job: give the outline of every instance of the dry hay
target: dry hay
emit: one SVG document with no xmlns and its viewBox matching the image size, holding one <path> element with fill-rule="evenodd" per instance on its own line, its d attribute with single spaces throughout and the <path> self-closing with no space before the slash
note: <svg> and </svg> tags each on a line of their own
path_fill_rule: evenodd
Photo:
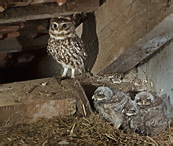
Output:
<svg viewBox="0 0 173 146">
<path fill-rule="evenodd" d="M 55 143 L 68 144 L 72 144 L 76 143 L 81 144 L 111 144 L 118 145 L 122 144 L 131 145 L 150 145 L 148 144 L 155 145 L 171 145 L 171 128 L 169 127 L 167 131 L 158 136 L 154 137 L 145 136 L 141 136 L 135 133 L 128 134 L 123 132 L 122 130 L 117 130 L 108 122 L 107 122 L 101 117 L 97 113 L 87 117 L 82 117 L 77 114 L 75 115 L 60 118 L 46 119 L 41 119 L 35 123 L 29 124 L 24 124 L 26 125 L 21 124 L 15 127 L 9 128 L 4 130 L 4 134 L 3 143 L 7 143 L 14 144 L 14 143 L 21 144 L 31 144 L 35 143 L 44 144 L 51 144 Z"/>
</svg>

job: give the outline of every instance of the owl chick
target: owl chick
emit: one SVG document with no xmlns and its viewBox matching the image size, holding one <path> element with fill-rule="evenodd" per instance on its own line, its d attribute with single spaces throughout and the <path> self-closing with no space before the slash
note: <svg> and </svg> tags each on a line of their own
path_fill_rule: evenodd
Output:
<svg viewBox="0 0 173 146">
<path fill-rule="evenodd" d="M 169 120 L 169 124 L 170 124 L 172 119 L 173 119 L 173 105 L 172 105 L 170 100 L 170 96 L 166 95 L 168 94 L 163 94 L 161 97 L 161 98 L 166 105 L 166 110 L 164 110 L 166 115 L 167 115 L 167 116 Z"/>
<path fill-rule="evenodd" d="M 151 136 L 158 135 L 164 131 L 166 130 L 169 120 L 166 114 L 165 115 L 166 111 L 165 110 L 167 109 L 166 105 L 161 98 L 157 96 L 153 96 L 151 93 L 147 92 L 141 92 L 137 94 L 136 93 L 135 100 L 139 108 L 139 110 L 140 114 L 143 119 L 144 123 L 145 131 L 146 134 Z"/>
<path fill-rule="evenodd" d="M 167 108 L 165 102 L 162 101 L 164 100 L 159 97 L 155 95 L 152 95 L 151 93 L 144 91 L 142 92 L 138 92 L 140 93 L 136 94 L 135 99 L 135 101 L 139 108 L 140 113 L 142 113 L 144 115 L 150 111 L 151 110 L 150 107 L 154 107 L 156 109 L 157 107 L 157 110 L 162 111 L 167 110 Z"/>
<path fill-rule="evenodd" d="M 93 96 L 92 95 L 92 99 L 94 99 L 94 105 L 96 109 L 99 113 L 100 114 L 108 121 L 109 121 L 113 124 L 115 128 L 119 129 L 119 128 L 122 124 L 124 120 L 124 116 L 121 111 L 126 103 L 130 98 L 124 93 L 120 91 L 114 90 L 113 92 L 109 87 L 105 87 L 101 86 L 96 89 Z"/>
<path fill-rule="evenodd" d="M 132 100 L 129 100 L 125 105 L 122 111 L 122 112 L 125 116 L 125 118 L 122 128 L 123 126 L 123 128 L 128 130 L 130 127 L 130 131 L 135 131 L 139 133 L 144 133 L 144 126 L 143 119 L 140 117 L 138 108 L 136 102 Z"/>
<path fill-rule="evenodd" d="M 82 73 L 83 72 L 85 71 L 84 62 L 87 56 L 85 52 L 83 47 L 83 43 L 81 39 L 76 35 L 75 28 L 73 24 L 70 20 L 62 19 L 52 19 L 50 24 L 49 31 L 50 39 L 49 37 L 47 49 L 49 54 L 51 54 L 56 61 L 61 64 L 64 69 L 63 74 L 62 72 L 62 77 L 66 77 L 66 76 L 68 69 L 71 69 L 71 78 L 74 78 L 75 76 L 75 71 L 78 70 Z"/>
</svg>

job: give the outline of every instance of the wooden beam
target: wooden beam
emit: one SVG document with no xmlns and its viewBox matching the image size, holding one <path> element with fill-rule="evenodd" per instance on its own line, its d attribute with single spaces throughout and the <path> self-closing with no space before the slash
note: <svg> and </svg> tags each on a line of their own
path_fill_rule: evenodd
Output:
<svg viewBox="0 0 173 146">
<path fill-rule="evenodd" d="M 68 98 L 64 99 L 52 100 L 47 100 L 33 101 L 27 102 L 20 104 L 4 106 L 0 106 L 0 111 L 2 115 L 4 115 L 0 122 L 1 123 L 3 128 L 10 127 L 11 127 L 18 124 L 24 124 L 22 123 L 28 124 L 36 121 L 40 118 L 48 118 L 59 117 L 72 114 L 73 112 L 74 114 L 76 110 L 76 106 L 75 102 L 76 102 L 75 98 Z M 67 105 L 71 105 L 72 106 L 67 106 Z"/>
<path fill-rule="evenodd" d="M 29 123 L 37 121 L 38 119 L 43 117 L 48 118 L 52 118 L 56 116 L 62 116 L 74 114 L 76 111 L 76 101 L 75 94 L 71 93 L 74 92 L 69 90 L 64 91 L 62 87 L 55 80 L 51 78 L 47 78 L 43 79 L 40 79 L 21 82 L 16 83 L 4 84 L 4 85 L 0 87 L 0 114 L 1 112 L 0 121 L 0 131 L 2 126 L 3 128 L 8 127 L 9 127 L 22 123 Z"/>
<path fill-rule="evenodd" d="M 132 48 L 137 41 L 142 38 L 156 27 L 161 21 L 172 13 L 173 13 L 173 4 L 169 4 L 167 0 L 154 0 L 156 1 L 147 0 L 143 1 L 143 0 L 134 1 L 130 0 L 129 1 L 123 0 L 110 1 L 106 1 L 106 2 L 95 11 L 96 31 L 97 34 L 98 42 L 94 42 L 99 44 L 98 48 L 98 52 L 96 61 L 91 71 L 93 74 L 97 74 L 103 70 L 123 54 L 129 49 Z"/>
<path fill-rule="evenodd" d="M 93 113 L 89 102 L 84 90 L 79 81 L 75 79 L 74 80 L 68 79 L 70 80 L 66 80 L 62 82 L 62 86 L 63 85 L 65 84 L 64 88 L 65 86 L 66 88 L 69 83 L 70 87 L 71 88 L 75 91 L 77 96 L 76 97 L 76 102 L 78 110 L 78 112 L 84 116 L 89 115 L 91 115 Z"/>
<path fill-rule="evenodd" d="M 91 1 L 89 1 L 84 5 L 83 3 L 79 3 L 71 2 L 67 3 L 60 7 L 56 4 L 58 3 L 45 4 L 35 5 L 30 5 L 26 7 L 18 7 L 10 8 L 5 11 L 5 13 L 0 13 L 0 24 L 11 23 L 21 21 L 33 20 L 51 18 L 60 16 L 64 16 L 73 14 L 77 12 L 83 11 L 88 12 L 92 12 L 98 8 L 99 6 L 99 2 L 98 0 L 98 3 L 93 3 L 93 5 L 90 5 L 89 2 Z"/>
<path fill-rule="evenodd" d="M 172 40 L 173 40 L 173 18 L 173 14 L 172 14 L 167 17 L 158 25 L 150 32 L 147 35 L 140 39 L 130 48 L 123 54 L 112 63 L 99 73 L 100 74 L 106 74 L 114 72 L 119 72 L 124 73 L 128 71 L 134 67 L 140 62 L 152 54 L 166 43 Z"/>
</svg>

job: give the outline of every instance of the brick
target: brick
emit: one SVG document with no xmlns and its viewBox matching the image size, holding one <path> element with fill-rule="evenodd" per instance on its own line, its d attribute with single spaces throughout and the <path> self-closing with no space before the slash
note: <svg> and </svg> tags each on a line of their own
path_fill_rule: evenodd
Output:
<svg viewBox="0 0 173 146">
<path fill-rule="evenodd" d="M 8 35 L 8 38 L 12 38 L 17 37 L 21 34 L 18 32 L 11 32 L 13 33 L 8 33 L 7 37 Z"/>
<path fill-rule="evenodd" d="M 20 24 L 20 28 L 24 28 L 24 26 L 25 26 L 23 22 L 21 23 Z"/>
<path fill-rule="evenodd" d="M 3 33 L 14 32 L 18 30 L 19 28 L 19 26 L 0 26 L 0 32 Z"/>
<path fill-rule="evenodd" d="M 43 25 L 39 25 L 37 28 L 38 31 L 41 31 L 46 29 Z"/>
</svg>

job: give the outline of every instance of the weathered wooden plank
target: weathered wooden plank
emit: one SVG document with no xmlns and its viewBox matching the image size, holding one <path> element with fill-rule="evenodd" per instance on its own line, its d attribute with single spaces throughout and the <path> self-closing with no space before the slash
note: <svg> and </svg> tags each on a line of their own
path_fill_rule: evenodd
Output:
<svg viewBox="0 0 173 146">
<path fill-rule="evenodd" d="M 13 126 L 20 123 L 30 123 L 35 121 L 42 117 L 48 118 L 52 118 L 55 116 L 61 116 L 73 114 L 76 112 L 76 93 L 73 92 L 75 91 L 69 90 L 63 90 L 63 89 L 57 82 L 57 81 L 51 78 L 47 78 L 45 79 L 41 79 L 21 82 L 15 83 L 5 84 L 0 87 L 0 114 L 1 112 L 0 121 L 0 128 L 3 127 L 8 127 Z"/>
<path fill-rule="evenodd" d="M 67 80 L 62 82 L 62 85 L 65 83 L 66 86 L 67 84 L 68 83 L 76 93 L 77 94 L 76 98 L 76 102 L 79 113 L 85 116 L 88 115 L 92 114 L 92 110 L 90 104 L 83 88 L 78 80 L 74 79 L 75 80 L 69 80 L 69 81 Z"/>
<path fill-rule="evenodd" d="M 51 3 L 53 4 L 48 4 L 32 5 L 32 6 L 30 5 L 26 7 L 17 7 L 7 9 L 4 16 L 4 13 L 0 13 L 0 24 L 16 22 L 21 21 L 21 22 L 29 20 L 33 20 L 51 18 L 61 16 L 70 15 L 81 11 L 92 12 L 98 8 L 99 6 L 99 4 L 95 5 L 85 5 L 85 7 L 80 3 L 69 3 L 67 4 L 71 4 L 67 6 L 66 4 L 60 7 L 56 4 L 58 3 Z M 87 3 L 89 3 L 88 1 Z"/>
<path fill-rule="evenodd" d="M 75 113 L 76 109 L 76 102 L 75 98 L 68 98 L 64 99 L 52 100 L 32 101 L 20 104 L 14 105 L 4 106 L 0 106 L 0 111 L 3 116 L 0 122 L 3 125 L 0 125 L 1 126 L 4 128 L 6 127 L 10 127 L 15 125 L 23 123 L 28 124 L 36 121 L 40 118 L 52 118 L 56 116 L 57 117 L 73 114 Z"/>
<path fill-rule="evenodd" d="M 76 81 L 74 85 L 74 88 L 78 94 L 79 95 L 77 99 L 78 103 L 78 108 L 79 106 L 82 107 L 82 109 L 84 116 L 92 114 L 92 110 L 89 102 L 84 90 L 81 85 L 79 81 Z"/>
<path fill-rule="evenodd" d="M 134 45 L 118 58 L 112 63 L 99 73 L 100 74 L 105 74 L 115 72 L 119 72 L 124 73 L 128 71 L 134 67 L 141 61 L 148 57 L 149 56 L 161 47 L 166 43 L 172 39 L 173 41 L 173 14 L 172 14 L 167 17 L 158 25 L 149 33 L 145 36 L 137 41 Z"/>
<path fill-rule="evenodd" d="M 171 4 L 167 7 L 167 0 L 158 1 L 160 0 L 153 1 L 147 0 L 143 1 L 143 0 L 136 1 L 128 0 L 130 1 L 122 0 L 117 0 L 115 1 L 106 1 L 99 9 L 95 11 L 96 29 L 97 36 L 98 40 L 99 48 L 96 61 L 91 71 L 93 74 L 97 74 L 100 72 L 114 61 L 121 55 L 134 45 L 136 42 L 147 34 L 165 18 L 170 15 L 173 11 L 173 5 Z"/>
</svg>

